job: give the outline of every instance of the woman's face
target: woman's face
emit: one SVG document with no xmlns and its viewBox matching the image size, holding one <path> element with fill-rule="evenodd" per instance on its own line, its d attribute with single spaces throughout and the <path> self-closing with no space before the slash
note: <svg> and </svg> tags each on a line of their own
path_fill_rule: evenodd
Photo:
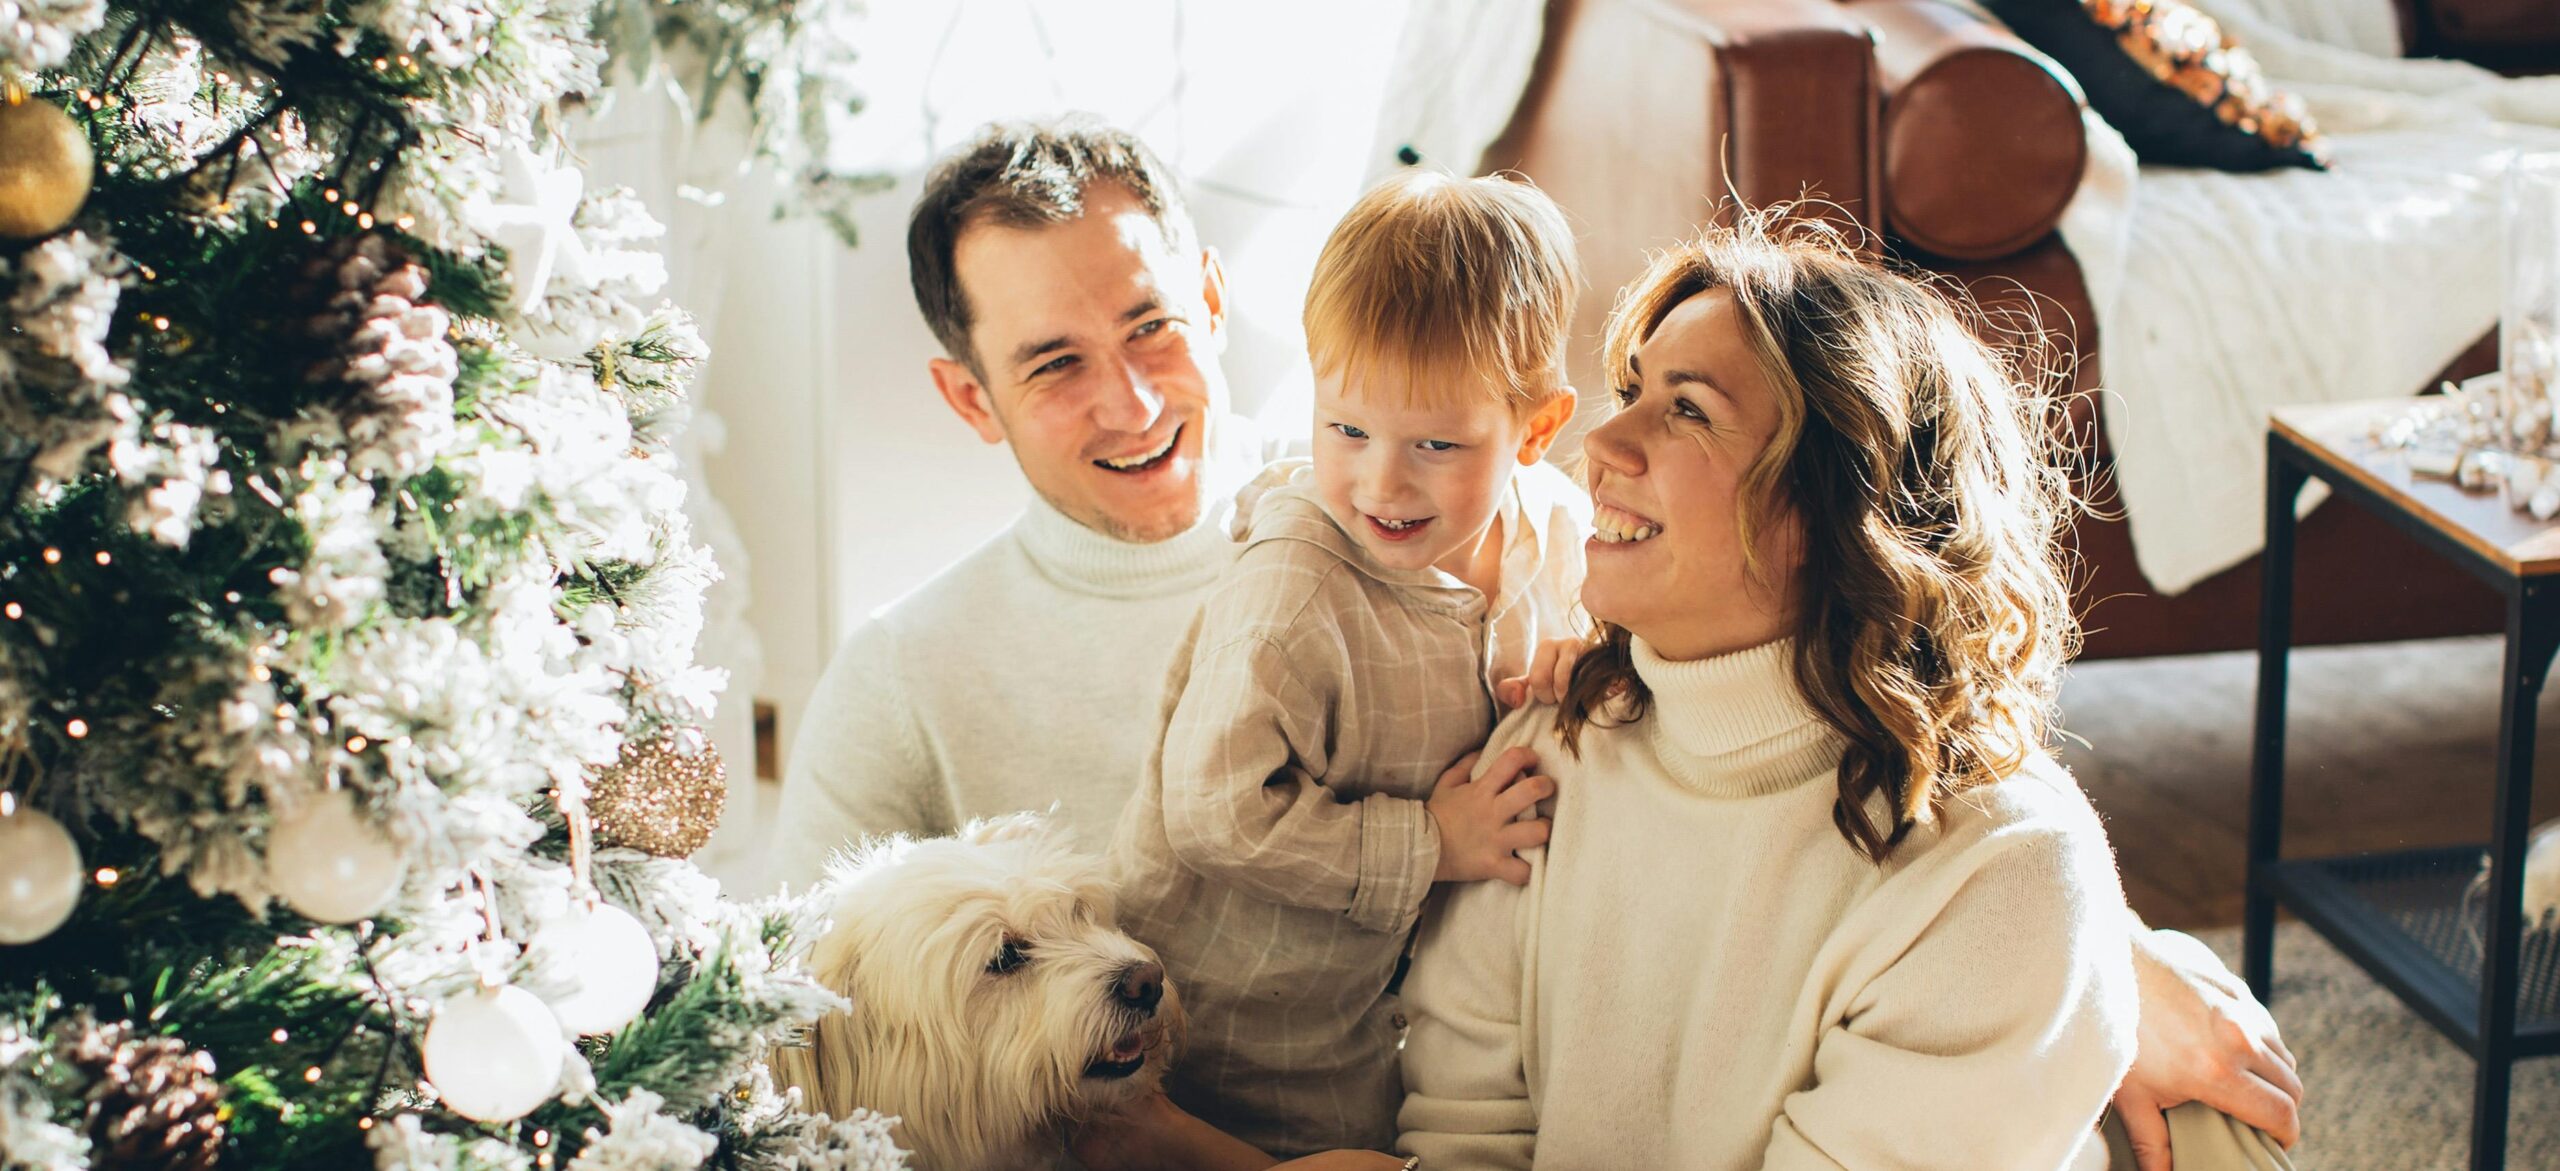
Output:
<svg viewBox="0 0 2560 1171">
<path fill-rule="evenodd" d="M 1746 569 L 1741 526 L 1743 479 L 1780 427 L 1779 392 L 1764 374 L 1746 339 L 1743 319 L 1730 293 L 1719 288 L 1693 297 L 1675 307 L 1635 351 L 1636 383 L 1617 391 L 1617 410 L 1585 437 L 1586 471 L 1596 509 L 1582 601 L 1593 618 L 1624 627 L 1670 660 L 1694 659 L 1760 645 L 1785 635 L 1801 552 L 1800 524 L 1790 510 L 1754 527 L 1757 575 Z"/>
</svg>

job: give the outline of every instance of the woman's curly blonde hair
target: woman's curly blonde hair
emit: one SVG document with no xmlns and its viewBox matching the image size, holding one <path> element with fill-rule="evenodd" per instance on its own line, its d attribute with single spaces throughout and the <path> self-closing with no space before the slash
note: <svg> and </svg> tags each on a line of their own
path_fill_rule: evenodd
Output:
<svg viewBox="0 0 2560 1171">
<path fill-rule="evenodd" d="M 1747 559 L 1756 533 L 1781 516 L 1801 523 L 1803 550 L 1793 607 L 1794 681 L 1812 709 L 1845 739 L 1833 820 L 1852 846 L 1879 862 L 1951 795 L 2011 774 L 2048 742 L 2060 674 L 2078 639 L 2059 539 L 2071 503 L 2068 474 L 2055 458 L 2052 380 L 2029 369 L 2030 345 L 1994 350 L 1969 329 L 1963 302 L 1863 258 L 1830 230 L 1771 211 L 1743 217 L 1661 254 L 1623 294 L 1606 327 L 1604 370 L 1621 385 L 1632 384 L 1634 351 L 1680 303 L 1717 289 L 1730 293 L 1752 350 L 1780 398 L 1781 426 L 1743 480 L 1741 530 Z M 1640 720 L 1651 700 L 1634 670 L 1629 631 L 1603 622 L 1569 682 L 1560 727 L 1569 750 L 1593 718 Z"/>
</svg>

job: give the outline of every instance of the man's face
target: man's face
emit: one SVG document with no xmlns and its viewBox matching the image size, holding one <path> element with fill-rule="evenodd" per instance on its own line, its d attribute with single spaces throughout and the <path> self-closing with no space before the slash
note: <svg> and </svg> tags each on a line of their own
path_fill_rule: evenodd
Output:
<svg viewBox="0 0 2560 1171">
<path fill-rule="evenodd" d="M 1165 540 L 1190 529 L 1201 515 L 1210 480 L 1204 469 L 1210 423 L 1226 410 L 1227 391 L 1217 360 L 1225 342 L 1223 277 L 1212 255 L 1176 253 L 1156 220 L 1123 187 L 1101 183 L 1086 191 L 1085 212 L 1068 223 L 1025 228 L 986 223 L 964 228 L 955 250 L 955 273 L 975 316 L 972 337 L 978 370 L 945 358 L 933 362 L 933 375 L 947 402 L 989 442 L 1008 442 L 1032 487 L 1070 519 L 1117 539 L 1143 543 Z"/>
</svg>

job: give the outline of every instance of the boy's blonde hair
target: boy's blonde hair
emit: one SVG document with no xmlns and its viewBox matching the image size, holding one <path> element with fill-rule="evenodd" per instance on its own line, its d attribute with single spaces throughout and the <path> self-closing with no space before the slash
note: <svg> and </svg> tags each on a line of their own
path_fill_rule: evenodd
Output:
<svg viewBox="0 0 2560 1171">
<path fill-rule="evenodd" d="M 1304 324 L 1314 370 L 1374 393 L 1382 390 L 1411 406 L 1496 400 L 1524 413 L 1566 390 L 1562 363 L 1570 337 L 1578 280 L 1572 233 L 1556 203 L 1527 182 L 1501 177 L 1466 178 L 1409 170 L 1378 184 L 1351 207 L 1323 246 L 1305 303 Z"/>
</svg>

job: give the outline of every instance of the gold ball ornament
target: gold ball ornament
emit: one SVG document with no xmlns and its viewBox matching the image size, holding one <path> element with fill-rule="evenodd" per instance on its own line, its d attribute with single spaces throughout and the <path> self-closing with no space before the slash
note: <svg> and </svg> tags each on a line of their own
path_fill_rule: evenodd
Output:
<svg viewBox="0 0 2560 1171">
<path fill-rule="evenodd" d="M 12 87 L 0 100 L 0 237 L 25 240 L 48 236 L 64 227 L 79 210 L 90 191 L 95 161 L 86 133 L 60 108 L 48 102 L 30 99 Z"/>
<path fill-rule="evenodd" d="M 709 841 L 719 823 L 727 797 L 725 768 L 717 748 L 696 736 L 678 735 L 625 743 L 615 766 L 591 774 L 588 810 L 599 846 L 632 848 L 660 857 L 687 858 Z"/>
</svg>

